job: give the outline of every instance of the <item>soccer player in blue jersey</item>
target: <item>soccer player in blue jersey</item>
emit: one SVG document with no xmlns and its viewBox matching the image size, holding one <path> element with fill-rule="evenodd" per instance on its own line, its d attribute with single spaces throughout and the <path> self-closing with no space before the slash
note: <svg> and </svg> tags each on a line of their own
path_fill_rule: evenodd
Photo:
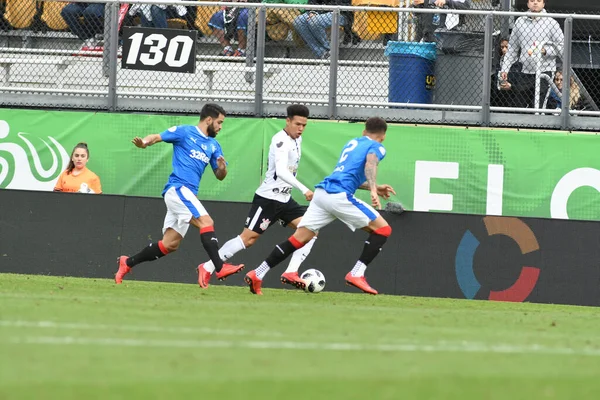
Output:
<svg viewBox="0 0 600 400">
<path fill-rule="evenodd" d="M 172 172 L 162 193 L 167 209 L 163 227 L 163 238 L 156 243 L 152 243 L 133 256 L 120 256 L 118 260 L 118 270 L 115 276 L 115 283 L 120 284 L 125 276 L 136 265 L 143 262 L 156 260 L 178 249 L 181 242 L 191 224 L 199 229 L 203 246 L 214 264 L 216 277 L 221 280 L 243 269 L 243 264 L 238 265 L 224 264 L 218 254 L 218 241 L 214 231 L 214 222 L 197 197 L 200 181 L 205 169 L 209 164 L 218 180 L 223 180 L 227 174 L 227 165 L 220 146 L 215 138 L 220 130 L 225 118 L 225 110 L 217 104 L 207 104 L 201 109 L 199 125 L 195 126 L 188 125 L 172 127 L 160 134 L 151 134 L 144 138 L 136 137 L 131 142 L 136 146 L 143 149 L 160 142 L 173 144 Z"/>
<path fill-rule="evenodd" d="M 348 284 L 374 295 L 379 293 L 367 283 L 364 274 L 369 263 L 375 258 L 390 235 L 392 230 L 388 223 L 374 208 L 381 209 L 379 197 L 387 198 L 396 193 L 390 185 L 376 185 L 377 165 L 385 156 L 385 149 L 381 143 L 384 141 L 388 124 L 380 117 L 371 117 L 366 122 L 363 136 L 349 141 L 344 148 L 333 172 L 317 185 L 312 200 L 295 233 L 287 240 L 277 246 L 260 266 L 246 275 L 245 280 L 253 294 L 261 295 L 262 280 L 268 271 L 311 240 L 320 229 L 337 219 L 345 223 L 351 230 L 362 229 L 370 233 L 362 252 L 353 269 L 344 278 Z M 355 191 L 359 189 L 370 190 L 373 207 L 353 196 Z"/>
</svg>

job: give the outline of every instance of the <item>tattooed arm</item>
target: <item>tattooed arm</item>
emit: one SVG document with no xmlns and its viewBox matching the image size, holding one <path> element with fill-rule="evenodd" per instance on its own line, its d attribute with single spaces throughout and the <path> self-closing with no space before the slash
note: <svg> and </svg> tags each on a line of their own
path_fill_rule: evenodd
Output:
<svg viewBox="0 0 600 400">
<path fill-rule="evenodd" d="M 377 174 L 377 168 L 379 161 L 377 155 L 373 153 L 369 153 L 366 158 L 365 171 L 365 175 L 367 180 L 362 186 L 366 185 L 371 194 L 371 198 L 372 204 L 375 208 L 380 209 L 381 205 L 379 199 L 377 188 L 376 178 Z"/>
</svg>

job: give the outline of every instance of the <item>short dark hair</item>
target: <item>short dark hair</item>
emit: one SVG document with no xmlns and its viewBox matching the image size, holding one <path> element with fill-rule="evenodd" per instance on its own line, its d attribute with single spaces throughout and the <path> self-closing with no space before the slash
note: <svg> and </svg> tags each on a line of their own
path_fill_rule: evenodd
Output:
<svg viewBox="0 0 600 400">
<path fill-rule="evenodd" d="M 200 119 L 201 121 L 209 117 L 214 118 L 218 118 L 220 114 L 221 115 L 225 116 L 226 114 L 225 110 L 220 106 L 218 104 L 212 103 L 207 103 L 209 104 L 205 104 L 201 110 L 200 115 Z"/>
<path fill-rule="evenodd" d="M 365 124 L 365 129 L 368 133 L 379 134 L 386 133 L 387 129 L 387 125 L 386 121 L 382 118 L 378 117 L 372 117 L 368 119 L 367 120 Z"/>
<path fill-rule="evenodd" d="M 294 116 L 298 116 L 308 118 L 309 116 L 309 110 L 306 106 L 298 104 L 294 104 L 287 107 L 287 118 L 292 119 L 293 119 Z"/>
</svg>

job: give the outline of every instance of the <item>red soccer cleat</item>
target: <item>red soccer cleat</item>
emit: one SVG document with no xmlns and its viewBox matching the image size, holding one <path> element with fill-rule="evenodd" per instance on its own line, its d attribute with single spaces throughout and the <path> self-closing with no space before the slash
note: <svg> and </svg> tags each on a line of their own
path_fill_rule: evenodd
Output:
<svg viewBox="0 0 600 400">
<path fill-rule="evenodd" d="M 356 277 L 351 275 L 351 271 L 346 275 L 345 280 L 347 285 L 353 286 L 361 290 L 366 293 L 374 295 L 378 295 L 378 292 L 368 284 L 364 276 L 360 277 Z"/>
<path fill-rule="evenodd" d="M 291 285 L 299 289 L 305 290 L 306 286 L 306 282 L 300 278 L 297 272 L 290 272 L 286 273 L 281 274 L 281 281 L 282 283 Z"/>
<path fill-rule="evenodd" d="M 204 262 L 197 267 L 198 277 L 198 283 L 201 288 L 205 289 L 209 287 L 209 283 L 211 276 L 211 275 L 204 267 Z"/>
<path fill-rule="evenodd" d="M 251 293 L 258 295 L 262 295 L 261 287 L 262 281 L 256 275 L 256 274 L 255 270 L 251 270 L 244 278 L 245 282 L 248 284 L 250 289 Z"/>
<path fill-rule="evenodd" d="M 129 258 L 126 256 L 120 256 L 118 259 L 118 267 L 119 267 L 117 272 L 115 275 L 115 283 L 117 284 L 121 284 L 124 276 L 130 272 L 131 271 L 131 267 L 127 266 L 126 261 Z"/>
<path fill-rule="evenodd" d="M 220 272 L 215 272 L 216 277 L 220 280 L 222 281 L 226 279 L 229 275 L 235 274 L 239 272 L 244 269 L 244 264 L 236 265 L 235 265 L 224 263 Z"/>
</svg>

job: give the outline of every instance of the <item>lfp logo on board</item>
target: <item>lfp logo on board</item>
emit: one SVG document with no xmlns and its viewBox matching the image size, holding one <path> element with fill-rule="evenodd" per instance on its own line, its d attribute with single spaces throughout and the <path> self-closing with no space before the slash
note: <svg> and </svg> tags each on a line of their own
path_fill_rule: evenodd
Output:
<svg viewBox="0 0 600 400">
<path fill-rule="evenodd" d="M 463 236 L 457 250 L 455 262 L 456 274 L 459 286 L 467 299 L 474 299 L 481 287 L 475 275 L 473 265 L 474 256 L 480 243 L 468 229 Z M 498 235 L 504 235 L 515 241 L 518 245 L 522 254 L 527 254 L 539 250 L 539 245 L 536 237 L 528 225 L 518 218 L 502 217 L 487 217 L 482 218 L 489 236 Z M 525 301 L 536 285 L 540 274 L 540 269 L 533 266 L 522 266 L 518 279 L 507 289 L 500 291 L 490 291 L 488 300 L 519 302 Z"/>
<path fill-rule="evenodd" d="M 47 137 L 47 140 L 31 134 L 21 132 L 11 135 L 9 123 L 0 119 L 0 188 L 49 191 L 53 190 L 56 180 L 60 174 L 66 167 L 69 161 L 69 155 L 58 141 L 51 137 Z"/>
</svg>

